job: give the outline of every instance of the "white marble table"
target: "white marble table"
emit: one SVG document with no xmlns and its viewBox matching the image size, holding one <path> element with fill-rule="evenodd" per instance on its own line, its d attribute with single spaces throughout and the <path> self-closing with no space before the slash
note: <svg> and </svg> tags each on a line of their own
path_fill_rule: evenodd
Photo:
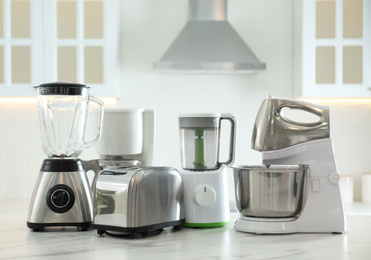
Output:
<svg viewBox="0 0 371 260">
<path fill-rule="evenodd" d="M 233 229 L 233 222 L 238 217 L 238 213 L 232 213 L 232 220 L 229 225 L 221 228 L 205 229 L 194 229 L 184 228 L 178 232 L 168 227 L 159 235 L 138 239 L 131 239 L 106 236 L 98 236 L 95 231 L 82 232 L 72 228 L 57 231 L 35 232 L 29 230 L 26 225 L 28 202 L 22 201 L 0 201 L 0 259 L 85 259 L 172 259 L 297 259 L 371 259 L 371 215 L 367 213 L 371 206 L 359 206 L 366 209 L 366 214 L 357 214 L 353 212 L 348 217 L 348 230 L 346 234 L 301 234 L 279 235 L 257 235 L 238 232 Z"/>
</svg>

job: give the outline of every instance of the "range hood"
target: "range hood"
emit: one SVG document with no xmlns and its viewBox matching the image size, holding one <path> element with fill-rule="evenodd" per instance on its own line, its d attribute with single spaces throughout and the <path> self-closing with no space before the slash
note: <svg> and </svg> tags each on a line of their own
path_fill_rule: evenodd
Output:
<svg viewBox="0 0 371 260">
<path fill-rule="evenodd" d="M 227 0 L 189 0 L 189 20 L 183 29 L 163 56 L 160 61 L 154 64 L 154 70 L 162 72 L 180 72 L 203 73 L 248 73 L 259 70 L 265 70 L 265 63 L 260 62 L 259 60 L 227 20 Z"/>
</svg>

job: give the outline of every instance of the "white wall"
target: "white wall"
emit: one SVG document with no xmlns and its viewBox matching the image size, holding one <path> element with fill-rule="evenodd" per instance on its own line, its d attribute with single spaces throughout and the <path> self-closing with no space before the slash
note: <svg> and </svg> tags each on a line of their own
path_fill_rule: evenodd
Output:
<svg viewBox="0 0 371 260">
<path fill-rule="evenodd" d="M 291 29 L 291 16 L 292 8 L 290 0 L 278 1 L 257 1 L 235 0 L 229 1 L 229 19 L 231 23 L 245 40 L 261 61 L 266 62 L 267 70 L 256 74 L 244 75 L 212 75 L 156 74 L 152 69 L 154 62 L 159 60 L 185 24 L 187 19 L 187 0 L 173 1 L 127 0 L 123 2 L 122 16 L 121 69 L 121 106 L 134 107 L 154 108 L 157 112 L 157 132 L 155 160 L 157 164 L 172 165 L 179 165 L 178 114 L 184 112 L 229 112 L 235 115 L 238 121 L 238 140 L 236 162 L 241 163 L 246 163 L 252 155 L 250 151 L 250 140 L 253 123 L 257 111 L 263 98 L 271 94 L 278 97 L 291 97 L 291 72 L 292 68 L 291 55 L 292 38 Z M 272 4 L 278 5 L 273 9 Z"/>
<path fill-rule="evenodd" d="M 230 112 L 237 118 L 238 126 L 236 157 L 235 164 L 260 164 L 260 153 L 250 149 L 252 129 L 256 114 L 263 99 L 270 94 L 276 97 L 285 98 L 292 98 L 292 0 L 230 0 L 228 8 L 229 20 L 260 60 L 267 63 L 266 71 L 251 75 L 175 75 L 157 74 L 152 71 L 153 62 L 159 60 L 186 22 L 188 0 L 123 0 L 121 11 L 122 21 L 120 49 L 120 74 L 121 106 L 151 108 L 157 111 L 157 122 L 155 164 L 180 168 L 177 114 L 185 112 Z M 0 104 L 0 162 L 2 166 L 0 173 L 0 199 L 29 199 L 42 161 L 44 157 L 41 146 L 36 104 Z M 370 164 L 367 159 L 371 152 L 365 140 L 370 139 L 369 123 L 363 128 L 364 122 L 368 120 L 369 106 L 365 105 L 353 107 L 338 105 L 334 107 L 331 129 L 339 161 L 339 170 L 359 176 Z M 92 158 L 96 156 L 94 149 L 89 149 L 82 154 L 82 158 Z M 355 122 L 356 129 L 362 134 L 353 135 L 352 126 L 347 122 Z"/>
<path fill-rule="evenodd" d="M 148 0 L 127 0 L 122 2 L 122 36 L 120 61 L 121 65 L 121 105 L 131 107 L 154 108 L 157 112 L 157 128 L 155 148 L 155 164 L 160 165 L 166 165 L 180 168 L 180 160 L 178 126 L 178 114 L 186 112 L 230 112 L 237 118 L 238 126 L 236 157 L 235 164 L 260 164 L 260 154 L 250 149 L 250 140 L 255 116 L 262 100 L 270 94 L 277 97 L 291 98 L 292 90 L 291 76 L 292 66 L 292 0 L 259 1 L 231 0 L 228 6 L 228 16 L 232 25 L 255 53 L 259 59 L 267 64 L 267 70 L 256 74 L 248 75 L 213 75 L 155 74 L 152 69 L 154 62 L 160 59 L 187 21 L 188 5 L 188 0 L 169 1 L 163 0 L 152 1 Z"/>
</svg>

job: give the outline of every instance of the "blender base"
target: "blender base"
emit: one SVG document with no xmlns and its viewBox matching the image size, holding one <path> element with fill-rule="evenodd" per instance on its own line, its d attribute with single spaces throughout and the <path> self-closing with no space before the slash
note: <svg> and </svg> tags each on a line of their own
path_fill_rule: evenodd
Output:
<svg viewBox="0 0 371 260">
<path fill-rule="evenodd" d="M 90 228 L 92 221 L 92 200 L 90 187 L 82 161 L 79 159 L 45 159 L 41 167 L 30 202 L 27 223 L 28 227 L 36 231 L 41 231 L 46 227 L 55 227 L 72 226 L 81 228 L 82 230 L 86 230 Z"/>
<path fill-rule="evenodd" d="M 54 227 L 75 227 L 79 228 L 83 231 L 87 231 L 89 230 L 91 226 L 91 222 L 75 223 L 35 223 L 27 222 L 27 227 L 33 230 L 34 231 L 42 231 L 45 229 L 43 228 Z"/>
<path fill-rule="evenodd" d="M 184 225 L 185 227 L 204 228 L 221 227 L 229 223 L 230 219 L 229 197 L 228 191 L 227 166 L 223 165 L 216 171 L 185 171 L 181 172 L 184 185 L 184 196 L 185 218 L 186 223 Z"/>
</svg>

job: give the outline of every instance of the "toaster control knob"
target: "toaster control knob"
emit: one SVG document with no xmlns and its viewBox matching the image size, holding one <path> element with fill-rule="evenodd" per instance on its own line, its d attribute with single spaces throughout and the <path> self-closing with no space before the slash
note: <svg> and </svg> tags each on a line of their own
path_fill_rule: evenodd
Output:
<svg viewBox="0 0 371 260">
<path fill-rule="evenodd" d="M 195 192 L 195 199 L 197 203 L 198 204 L 203 207 L 205 207 L 209 206 L 213 204 L 216 198 L 216 196 L 215 192 L 211 187 L 204 185 L 204 186 L 197 188 L 197 190 Z"/>
</svg>

